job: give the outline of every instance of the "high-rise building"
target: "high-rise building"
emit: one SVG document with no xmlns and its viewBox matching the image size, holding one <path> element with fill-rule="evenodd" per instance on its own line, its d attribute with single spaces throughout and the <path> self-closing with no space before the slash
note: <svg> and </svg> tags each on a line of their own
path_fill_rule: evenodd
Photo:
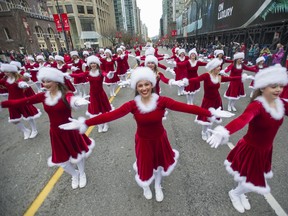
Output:
<svg viewBox="0 0 288 216">
<path fill-rule="evenodd" d="M 0 26 L 1 31 L 0 34 L 0 45 L 1 49 L 8 50 L 13 50 L 31 54 L 33 53 L 43 51 L 45 55 L 49 52 L 58 52 L 61 48 L 65 48 L 64 39 L 57 33 L 53 18 L 51 13 L 49 13 L 45 0 L 11 0 L 9 1 L 0 1 L 0 15 L 1 19 Z"/>
<path fill-rule="evenodd" d="M 113 29 L 116 29 L 115 17 L 113 0 L 47 0 L 47 4 L 51 12 L 54 14 L 58 12 L 63 13 L 67 13 L 69 21 L 71 37 L 73 42 L 74 48 L 93 47 L 101 47 L 112 46 L 111 42 L 104 37 L 101 37 L 101 34 L 105 34 Z"/>
<path fill-rule="evenodd" d="M 142 34 L 141 34 L 144 41 L 147 41 L 149 39 L 148 34 L 148 30 L 145 24 L 142 24 L 141 31 Z"/>
<path fill-rule="evenodd" d="M 120 32 L 127 31 L 127 22 L 126 18 L 125 1 L 123 0 L 114 0 L 114 8 L 115 14 L 116 26 L 116 30 Z"/>
<path fill-rule="evenodd" d="M 173 23 L 173 8 L 172 6 L 173 0 L 163 0 L 162 3 L 162 7 L 163 15 L 162 13 L 163 25 L 163 34 L 166 35 L 171 32 L 171 23 Z"/>
</svg>

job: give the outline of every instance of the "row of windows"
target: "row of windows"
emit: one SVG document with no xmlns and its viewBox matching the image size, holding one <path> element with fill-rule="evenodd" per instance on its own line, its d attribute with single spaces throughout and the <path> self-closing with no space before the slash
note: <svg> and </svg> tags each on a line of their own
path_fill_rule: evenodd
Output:
<svg viewBox="0 0 288 216">
<path fill-rule="evenodd" d="M 86 6 L 86 13 L 85 12 L 85 6 L 81 5 L 77 5 L 77 10 L 79 14 L 87 14 L 85 13 L 90 14 L 94 14 L 93 6 Z M 66 13 L 71 14 L 69 13 L 74 13 L 73 8 L 73 6 L 71 5 L 65 5 Z M 60 13 L 64 13 L 63 6 L 61 5 L 59 5 L 59 9 Z M 58 13 L 58 10 L 57 11 Z"/>
</svg>

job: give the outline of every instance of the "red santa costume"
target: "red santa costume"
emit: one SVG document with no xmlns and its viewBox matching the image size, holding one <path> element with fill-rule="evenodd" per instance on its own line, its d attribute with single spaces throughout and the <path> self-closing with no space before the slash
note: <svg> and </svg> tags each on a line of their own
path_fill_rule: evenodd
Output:
<svg viewBox="0 0 288 216">
<path fill-rule="evenodd" d="M 228 143 L 229 136 L 241 129 L 247 124 L 249 124 L 247 133 L 243 138 L 239 140 L 236 146 L 232 149 L 224 163 L 227 171 L 233 176 L 235 181 L 238 182 L 238 187 L 230 191 L 229 195 L 233 205 L 236 210 L 242 213 L 251 207 L 245 195 L 248 192 L 256 192 L 260 194 L 265 194 L 270 192 L 270 188 L 267 183 L 267 179 L 272 178 L 273 174 L 271 168 L 272 159 L 273 141 L 279 128 L 283 121 L 284 114 L 288 116 L 288 104 L 282 101 L 279 97 L 274 99 L 275 107 L 272 107 L 268 102 L 265 96 L 261 95 L 251 102 L 240 116 L 232 121 L 224 127 L 218 125 L 214 130 L 214 134 L 208 142 L 215 148 L 220 144 Z M 270 85 L 287 85 L 287 76 L 285 68 L 281 67 L 279 64 L 262 70 L 256 74 L 254 86 L 255 89 L 263 89 Z"/>
<path fill-rule="evenodd" d="M 228 111 L 238 111 L 235 107 L 235 102 L 241 98 L 246 96 L 244 89 L 244 86 L 241 80 L 236 80 L 230 82 L 229 86 L 224 95 L 224 97 L 228 99 Z M 245 57 L 244 53 L 240 52 L 233 55 L 234 63 L 229 65 L 224 71 L 226 73 L 230 71 L 230 75 L 231 77 L 236 76 L 241 76 L 243 70 L 253 71 L 254 70 L 249 67 L 248 67 L 244 64 L 241 63 L 242 61 Z"/>
<path fill-rule="evenodd" d="M 204 83 L 204 96 L 202 102 L 201 107 L 206 109 L 213 108 L 217 109 L 217 108 L 221 107 L 221 109 L 223 109 L 221 96 L 220 97 L 219 90 L 221 81 L 222 82 L 229 82 L 235 80 L 240 80 L 241 82 L 241 76 L 228 77 L 224 76 L 218 76 L 219 72 L 218 67 L 220 68 L 221 62 L 219 59 L 214 59 L 208 63 L 205 68 L 210 72 L 208 72 L 203 74 L 195 78 L 190 78 L 189 80 L 185 79 L 184 81 L 186 85 L 194 82 L 199 82 L 203 81 Z M 203 116 L 199 115 L 197 116 L 196 117 L 195 122 L 201 125 L 202 125 L 202 130 L 201 134 L 203 140 L 207 140 L 207 139 L 210 135 L 209 131 L 208 130 L 212 125 L 215 120 L 217 123 L 221 123 L 222 121 L 221 119 L 217 119 L 212 121 L 207 116 Z"/>
<path fill-rule="evenodd" d="M 128 55 L 123 54 L 123 50 L 121 48 L 117 48 L 117 55 L 113 57 L 115 58 L 114 59 L 116 60 L 117 64 L 117 66 L 116 73 L 120 80 L 121 81 L 126 81 L 126 78 L 127 66 L 125 62 L 128 58 Z M 124 87 L 126 86 L 121 86 Z"/>
<path fill-rule="evenodd" d="M 224 51 L 220 49 L 216 49 L 214 52 L 214 56 L 212 55 L 207 58 L 211 58 L 209 59 L 213 58 L 217 58 L 222 62 L 220 66 L 221 71 L 223 69 L 223 65 L 226 63 L 233 63 L 233 60 L 228 59 L 228 57 L 224 56 Z"/>
<path fill-rule="evenodd" d="M 1 104 L 2 107 L 7 107 L 12 108 L 26 106 L 33 106 L 31 104 L 42 103 L 45 111 L 47 112 L 50 122 L 50 135 L 52 156 L 48 160 L 48 166 L 55 166 L 55 165 L 63 167 L 65 171 L 72 175 L 72 184 L 73 190 L 79 186 L 83 188 L 86 184 L 86 176 L 84 170 L 84 158 L 86 158 L 90 155 L 95 144 L 93 140 L 88 138 L 85 134 L 81 135 L 77 130 L 68 131 L 60 129 L 59 125 L 69 122 L 68 118 L 71 118 L 71 107 L 73 108 L 78 107 L 80 103 L 83 99 L 76 97 L 70 92 L 63 93 L 59 89 L 53 98 L 50 91 L 43 93 L 39 93 L 31 97 L 22 99 L 3 101 Z M 54 68 L 43 67 L 39 70 L 38 79 L 42 81 L 45 80 L 53 81 L 59 83 L 64 84 L 64 76 L 62 72 Z M 72 164 L 77 164 L 79 171 L 76 171 Z"/>
<path fill-rule="evenodd" d="M 127 58 L 124 58 L 124 64 L 126 72 L 126 73 L 131 71 L 129 70 L 131 69 L 129 65 L 128 60 L 129 55 L 131 55 L 132 56 L 130 52 L 126 50 L 126 47 L 122 45 L 122 46 L 119 47 L 123 50 L 123 54 L 127 56 Z"/>
<path fill-rule="evenodd" d="M 198 77 L 198 70 L 199 66 L 205 66 L 208 64 L 204 62 L 198 60 L 198 54 L 196 50 L 197 49 L 193 49 L 189 51 L 188 56 L 190 58 L 188 62 L 186 63 L 188 68 L 187 69 L 187 79 L 195 78 Z M 194 95 L 199 91 L 200 91 L 200 82 L 191 82 L 193 83 L 189 83 L 189 85 L 184 88 L 184 94 L 186 94 L 187 102 L 187 104 L 193 104 Z"/>
<path fill-rule="evenodd" d="M 68 72 L 68 70 L 71 68 L 65 63 L 64 59 L 65 58 L 59 55 L 56 55 L 55 57 L 56 65 L 52 67 L 57 69 L 63 72 L 64 75 L 65 73 L 64 80 L 66 87 L 67 85 L 68 90 L 74 93 L 76 93 L 76 90 L 71 81 L 67 78 L 65 77 L 70 74 Z"/>
<path fill-rule="evenodd" d="M 32 82 L 36 85 L 38 93 L 39 92 L 41 92 L 41 85 L 37 84 L 38 82 L 37 78 L 37 74 L 39 66 L 39 64 L 35 62 L 35 60 L 33 56 L 28 56 L 27 58 L 27 62 L 24 67 L 25 67 L 25 71 L 29 73 L 30 73 Z"/>
<path fill-rule="evenodd" d="M 22 131 L 24 135 L 24 139 L 32 138 L 36 137 L 38 133 L 34 119 L 38 118 L 41 114 L 40 110 L 32 105 L 26 105 L 19 107 L 9 107 L 9 118 L 8 122 L 14 123 L 20 131 Z M 13 99 L 18 100 L 24 98 L 26 98 L 23 89 L 24 89 L 30 86 L 24 81 L 23 81 L 18 73 L 18 69 L 15 65 L 7 64 L 1 64 L 1 71 L 5 72 L 8 78 L 4 80 L 0 80 L 0 85 L 4 86 L 8 91 L 8 101 Z M 24 126 L 24 125 L 21 121 L 22 119 L 27 120 L 31 127 L 32 131 Z"/>
<path fill-rule="evenodd" d="M 166 108 L 176 111 L 195 114 L 204 115 L 209 117 L 212 116 L 211 112 L 207 110 L 193 105 L 189 105 L 178 102 L 166 97 L 162 97 L 154 93 L 151 93 L 149 104 L 144 104 L 141 99 L 142 95 L 135 96 L 135 99 L 125 103 L 122 106 L 115 110 L 95 117 L 87 120 L 83 123 L 78 122 L 77 128 L 84 132 L 88 126 L 100 124 L 118 119 L 130 113 L 132 113 L 137 124 L 137 128 L 135 136 L 135 145 L 136 161 L 133 166 L 136 172 L 135 179 L 139 186 L 141 186 L 144 190 L 144 196 L 148 199 L 152 199 L 152 194 L 149 186 L 155 178 L 156 201 L 162 201 L 164 196 L 161 187 L 161 180 L 162 176 L 168 176 L 173 170 L 177 162 L 179 154 L 177 150 L 171 148 L 166 131 L 162 123 L 162 118 Z M 131 73 L 131 86 L 134 90 L 139 81 L 150 81 L 152 88 L 156 85 L 156 77 L 152 70 L 146 67 L 139 67 Z M 72 129 L 72 128 L 68 126 L 72 124 L 61 125 L 61 128 Z M 77 122 L 77 120 L 72 121 Z"/>
<path fill-rule="evenodd" d="M 87 59 L 87 63 L 90 69 L 91 70 L 84 73 L 78 74 L 73 74 L 70 76 L 74 77 L 78 77 L 82 76 L 86 77 L 90 84 L 90 100 L 89 98 L 90 103 L 88 106 L 88 110 L 86 113 L 90 118 L 98 115 L 102 113 L 110 112 L 112 108 L 107 96 L 103 88 L 103 83 L 104 77 L 112 77 L 114 74 L 111 72 L 107 73 L 104 71 L 99 71 L 100 65 L 101 63 L 98 57 L 94 56 L 89 56 Z M 105 125 L 100 124 L 99 126 L 98 124 L 98 132 L 107 132 L 109 127 L 107 123 L 103 124 Z M 94 69 L 95 68 L 91 68 L 91 66 L 92 62 L 98 65 L 98 67 Z"/>
<path fill-rule="evenodd" d="M 51 67 L 56 68 L 57 63 L 54 56 L 50 55 L 48 58 L 48 62 Z M 63 57 L 63 61 L 64 63 L 64 59 Z"/>
<path fill-rule="evenodd" d="M 22 75 L 23 77 L 23 81 L 27 81 L 26 82 L 30 81 L 31 75 L 25 72 L 25 71 L 22 67 L 21 63 L 17 61 L 11 61 L 10 64 L 15 65 L 17 67 L 18 71 L 18 73 Z M 35 95 L 35 93 L 31 86 L 28 87 L 24 89 L 23 88 L 24 94 L 27 98 L 28 97 Z"/>
<path fill-rule="evenodd" d="M 79 58 L 79 55 L 77 51 L 71 51 L 70 54 L 72 58 L 73 62 L 71 66 L 72 73 L 74 76 L 74 74 L 76 75 L 85 71 L 86 71 L 86 64 L 83 60 Z M 74 77 L 74 83 L 75 87 L 77 90 L 77 94 L 82 95 L 84 98 L 86 95 L 86 91 L 85 87 L 87 83 L 88 84 L 87 78 L 85 76 L 81 76 L 77 77 L 78 76 Z"/>
<path fill-rule="evenodd" d="M 114 66 L 116 62 L 114 58 L 112 58 L 112 53 L 110 49 L 106 49 L 104 53 L 105 53 L 106 59 L 102 60 L 101 63 L 106 66 L 104 66 L 105 69 L 101 71 L 106 71 L 104 72 L 109 73 L 111 70 L 114 74 L 113 78 L 109 79 L 108 77 L 105 77 L 104 82 L 108 87 L 109 89 L 110 96 L 116 96 L 115 91 L 115 89 L 120 80 L 116 73 L 115 68 Z"/>
<path fill-rule="evenodd" d="M 157 65 L 158 67 L 163 69 L 163 70 L 171 72 L 171 69 L 170 68 L 165 66 L 165 65 L 159 63 L 159 61 L 163 60 L 165 58 L 163 57 L 157 57 L 155 55 L 155 49 L 152 47 L 150 47 L 145 50 L 145 54 L 144 56 L 136 57 L 136 60 L 139 60 L 137 59 L 144 61 L 144 62 L 141 63 L 140 66 L 145 66 L 145 62 L 146 57 L 151 55 L 156 57 L 157 59 L 158 61 L 158 65 Z"/>
<path fill-rule="evenodd" d="M 6 87 L 2 85 L 0 85 L 0 96 L 7 96 L 8 95 L 8 91 Z M 7 78 L 4 73 L 5 72 L 0 71 L 0 81 L 3 80 L 1 81 L 5 81 Z"/>
</svg>

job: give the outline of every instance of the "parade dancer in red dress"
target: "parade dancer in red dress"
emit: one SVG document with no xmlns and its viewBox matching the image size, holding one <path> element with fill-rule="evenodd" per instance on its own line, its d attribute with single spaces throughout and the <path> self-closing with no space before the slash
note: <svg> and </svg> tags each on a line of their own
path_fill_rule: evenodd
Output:
<svg viewBox="0 0 288 216">
<path fill-rule="evenodd" d="M 207 64 L 205 68 L 206 68 L 208 72 L 201 75 L 195 78 L 191 78 L 188 80 L 184 79 L 185 86 L 194 82 L 199 82 L 204 81 L 204 96 L 202 102 L 201 107 L 207 109 L 211 108 L 215 108 L 215 109 L 219 108 L 223 109 L 221 97 L 219 91 L 221 81 L 222 82 L 228 82 L 236 80 L 243 81 L 248 78 L 247 74 L 243 74 L 243 76 L 233 76 L 235 77 L 221 76 L 219 75 L 221 62 L 220 60 L 216 58 L 211 61 Z M 202 130 L 201 135 L 203 140 L 207 140 L 210 134 L 208 129 L 212 127 L 213 122 L 221 123 L 222 121 L 221 119 L 217 119 L 212 121 L 205 116 L 198 115 L 195 120 L 198 124 L 202 125 Z"/>
<path fill-rule="evenodd" d="M 235 102 L 241 98 L 246 96 L 244 89 L 244 86 L 241 80 L 236 80 L 230 82 L 229 86 L 224 95 L 228 100 L 228 111 L 238 111 L 235 107 Z M 225 70 L 224 68 L 224 73 L 231 71 L 230 74 L 231 77 L 236 76 L 241 76 L 243 70 L 253 71 L 254 70 L 242 63 L 242 62 L 245 57 L 244 52 L 240 52 L 233 55 L 234 63 L 229 65 Z"/>
<path fill-rule="evenodd" d="M 25 67 L 25 71 L 29 73 L 30 73 L 32 82 L 36 85 L 37 91 L 37 92 L 41 92 L 41 86 L 37 79 L 37 74 L 39 66 L 39 64 L 35 62 L 35 60 L 33 56 L 28 56 L 27 58 L 27 62 L 24 67 Z"/>
<path fill-rule="evenodd" d="M 287 83 L 287 78 L 286 69 L 280 65 L 276 65 L 271 67 L 261 70 L 255 75 L 254 86 L 255 90 L 251 102 L 240 116 L 232 121 L 224 127 L 218 125 L 212 132 L 213 134 L 207 141 L 212 147 L 217 148 L 220 144 L 224 144 L 228 142 L 229 136 L 242 129 L 248 123 L 248 130 L 245 136 L 239 140 L 236 146 L 232 149 L 224 163 L 226 169 L 234 178 L 238 185 L 236 188 L 229 191 L 229 196 L 234 207 L 238 211 L 242 213 L 251 208 L 250 204 L 245 194 L 249 192 L 256 192 L 260 194 L 265 194 L 271 191 L 266 179 L 273 178 L 272 168 L 271 170 L 272 160 L 273 141 L 279 128 L 283 122 L 284 115 L 288 115 L 288 104 L 278 97 Z"/>
<path fill-rule="evenodd" d="M 40 117 L 41 113 L 39 109 L 38 109 L 32 105 L 24 105 L 20 107 L 9 107 L 9 118 L 8 122 L 11 122 L 16 125 L 19 130 L 23 132 L 24 136 L 24 139 L 32 138 L 36 137 L 38 133 L 35 121 L 36 118 Z M 23 80 L 21 75 L 18 73 L 18 69 L 15 65 L 7 64 L 1 64 L 1 71 L 3 71 L 8 78 L 4 80 L 0 80 L 0 85 L 5 87 L 8 91 L 8 101 L 13 99 L 18 100 L 25 98 L 24 89 L 30 86 Z M 31 126 L 31 130 L 25 127 L 25 125 L 21 121 L 22 119 L 27 120 Z"/>
<path fill-rule="evenodd" d="M 55 68 L 57 64 L 56 60 L 55 62 L 55 57 L 51 55 L 48 57 L 48 63 L 50 66 Z"/>
<path fill-rule="evenodd" d="M 110 78 L 106 77 L 105 76 L 104 83 L 108 86 L 109 92 L 110 97 L 115 96 L 116 96 L 115 89 L 120 80 L 118 76 L 117 75 L 115 68 L 115 64 L 116 62 L 114 58 L 112 58 L 112 53 L 110 49 L 107 49 L 104 51 L 106 58 L 101 61 L 104 66 L 104 69 L 108 74 L 111 70 L 114 74 L 113 78 L 109 79 Z"/>
<path fill-rule="evenodd" d="M 94 56 L 89 56 L 87 59 L 87 63 L 89 67 L 90 70 L 86 72 L 79 74 L 71 74 L 72 77 L 82 77 L 84 76 L 89 81 L 90 85 L 90 103 L 88 106 L 88 110 L 86 113 L 90 118 L 98 115 L 102 113 L 110 112 L 112 108 L 107 96 L 103 88 L 103 81 L 105 77 L 109 78 L 113 78 L 114 74 L 114 70 L 107 73 L 105 71 L 101 71 L 100 66 L 101 63 L 98 57 Z M 107 132 L 109 128 L 108 123 L 104 123 L 106 124 L 99 124 L 98 127 L 98 131 L 99 133 L 103 132 Z"/>
<path fill-rule="evenodd" d="M 198 54 L 196 50 L 197 49 L 193 49 L 189 51 L 188 56 L 190 58 L 189 61 L 187 61 L 188 66 L 187 71 L 187 79 L 194 78 L 198 77 L 198 70 L 199 66 L 206 66 L 207 64 L 207 63 L 199 61 L 198 58 Z M 190 82 L 189 85 L 184 88 L 184 94 L 186 94 L 187 102 L 187 104 L 193 104 L 194 97 L 197 92 L 200 91 L 200 82 Z"/>
<path fill-rule="evenodd" d="M 64 75 L 64 80 L 66 87 L 67 85 L 68 90 L 74 93 L 76 93 L 76 90 L 69 78 L 69 75 L 68 70 L 71 68 L 65 63 L 64 59 L 65 58 L 59 55 L 56 55 L 55 58 L 56 64 L 55 66 L 51 66 L 63 72 L 65 76 Z"/>
<path fill-rule="evenodd" d="M 146 67 L 138 67 L 131 73 L 131 86 L 136 92 L 135 99 L 125 103 L 119 108 L 113 111 L 94 117 L 83 122 L 72 118 L 71 123 L 60 126 L 60 128 L 67 129 L 80 129 L 80 132 L 85 132 L 88 126 L 107 122 L 118 119 L 130 113 L 132 113 L 137 124 L 137 131 L 135 135 L 135 143 L 136 161 L 133 166 L 136 172 L 135 179 L 139 186 L 143 188 L 145 199 L 152 199 L 152 193 L 149 186 L 155 179 L 155 183 L 156 201 L 161 202 L 164 197 L 161 185 L 161 180 L 163 176 L 168 176 L 173 170 L 177 162 L 178 156 L 179 154 L 177 150 L 171 148 L 166 131 L 162 123 L 162 118 L 166 108 L 176 111 L 202 115 L 209 117 L 216 115 L 216 117 L 224 116 L 229 117 L 231 113 L 227 113 L 226 111 L 213 110 L 209 111 L 193 105 L 189 105 L 175 101 L 169 98 L 160 96 L 154 93 L 153 90 L 156 84 L 156 77 L 153 71 Z"/>
<path fill-rule="evenodd" d="M 228 57 L 224 56 L 224 51 L 220 49 L 216 49 L 214 52 L 214 57 L 217 58 L 222 62 L 220 66 L 221 70 L 223 69 L 223 65 L 226 63 L 233 63 L 233 60 L 228 59 Z"/>
<path fill-rule="evenodd" d="M 121 82 L 126 81 L 126 77 L 127 67 L 125 61 L 126 61 L 128 57 L 129 56 L 124 54 L 122 49 L 121 48 L 117 48 L 117 56 L 116 54 L 115 59 L 117 63 L 116 75 L 118 76 Z M 125 85 L 120 86 L 123 87 L 125 87 Z"/>
<path fill-rule="evenodd" d="M 71 51 L 70 54 L 73 61 L 72 65 L 71 66 L 72 74 L 77 74 L 82 73 L 86 71 L 86 67 L 87 65 L 83 60 L 79 58 L 79 55 L 77 51 Z M 75 77 L 74 80 L 74 85 L 77 90 L 77 94 L 84 97 L 86 96 L 86 90 L 85 88 L 88 83 L 86 77 Z"/>
<path fill-rule="evenodd" d="M 60 71 L 54 68 L 43 67 L 39 71 L 38 76 L 38 80 L 42 82 L 44 87 L 48 91 L 41 93 L 39 93 L 31 97 L 13 100 L 3 101 L 1 104 L 2 107 L 9 107 L 9 109 L 14 109 L 25 106 L 33 106 L 31 104 L 42 103 L 45 111 L 47 112 L 50 122 L 50 136 L 52 157 L 49 157 L 48 162 L 48 166 L 59 166 L 72 176 L 72 188 L 74 189 L 79 187 L 81 188 L 85 187 L 87 181 L 84 169 L 84 159 L 90 155 L 95 144 L 93 140 L 84 135 L 79 134 L 79 132 L 75 130 L 68 131 L 60 129 L 59 125 L 69 122 L 68 118 L 71 118 L 71 108 L 76 108 L 83 105 L 87 105 L 88 101 L 77 96 L 74 96 L 72 92 L 69 92 L 64 84 L 64 74 Z M 73 164 L 77 164 L 78 170 L 74 168 Z"/>
</svg>

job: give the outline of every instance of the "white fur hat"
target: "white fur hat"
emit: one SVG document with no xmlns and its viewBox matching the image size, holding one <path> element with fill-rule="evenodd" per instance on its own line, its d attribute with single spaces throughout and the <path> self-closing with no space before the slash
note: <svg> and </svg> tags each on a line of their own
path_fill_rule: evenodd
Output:
<svg viewBox="0 0 288 216">
<path fill-rule="evenodd" d="M 145 66 L 147 66 L 148 62 L 153 62 L 157 67 L 158 63 L 158 59 L 153 55 L 149 55 L 145 57 Z"/>
<path fill-rule="evenodd" d="M 51 59 L 55 59 L 54 56 L 50 55 L 49 56 L 48 58 Z"/>
<path fill-rule="evenodd" d="M 211 60 L 205 67 L 208 71 L 211 71 L 221 65 L 222 61 L 221 61 L 217 58 L 215 58 Z"/>
<path fill-rule="evenodd" d="M 243 52 L 239 52 L 235 54 L 234 54 L 233 58 L 234 60 L 239 59 L 244 59 L 245 58 L 245 54 Z"/>
<path fill-rule="evenodd" d="M 75 56 L 79 56 L 78 52 L 76 51 L 71 51 L 70 54 L 71 57 L 77 55 Z"/>
<path fill-rule="evenodd" d="M 60 61 L 64 62 L 64 57 L 59 55 L 56 55 L 55 58 L 56 61 Z"/>
<path fill-rule="evenodd" d="M 177 53 L 178 52 L 180 48 L 178 47 L 175 48 L 175 53 Z"/>
<path fill-rule="evenodd" d="M 126 48 L 126 47 L 122 45 L 119 47 L 123 50 L 127 49 Z"/>
<path fill-rule="evenodd" d="M 288 81 L 287 73 L 286 72 L 286 68 L 281 66 L 280 64 L 275 64 L 277 65 L 271 66 L 269 67 L 259 71 L 255 76 L 254 83 L 254 88 L 257 89 L 263 88 L 269 85 L 274 84 L 282 84 L 283 86 L 287 85 Z"/>
<path fill-rule="evenodd" d="M 22 66 L 21 63 L 17 61 L 11 61 L 10 64 L 13 65 L 15 65 L 19 70 Z"/>
<path fill-rule="evenodd" d="M 97 57 L 93 55 L 88 57 L 87 58 L 87 64 L 89 67 L 91 63 L 95 63 L 99 66 L 101 63 L 98 57 Z"/>
<path fill-rule="evenodd" d="M 104 52 L 104 48 L 100 48 L 99 51 L 100 52 Z"/>
<path fill-rule="evenodd" d="M 105 49 L 104 54 L 107 53 L 111 54 L 109 55 L 112 56 L 112 53 L 110 49 Z"/>
<path fill-rule="evenodd" d="M 123 51 L 119 46 L 119 49 L 118 47 L 116 51 L 118 52 L 119 51 L 123 52 Z"/>
<path fill-rule="evenodd" d="M 178 54 L 179 55 L 182 53 L 186 54 L 186 53 L 185 49 L 179 49 Z"/>
<path fill-rule="evenodd" d="M 28 56 L 27 59 L 31 61 L 35 61 L 34 57 L 32 56 Z"/>
<path fill-rule="evenodd" d="M 193 52 L 196 56 L 197 58 L 198 54 L 195 48 L 191 49 L 193 50 L 190 50 L 188 54 L 188 55 L 190 59 L 190 57 Z"/>
<path fill-rule="evenodd" d="M 150 68 L 146 67 L 138 67 L 132 72 L 131 77 L 131 84 L 130 84 L 132 89 L 136 89 L 136 86 L 139 81 L 143 80 L 147 80 L 151 82 L 153 87 L 156 85 L 156 76 L 155 74 Z"/>
<path fill-rule="evenodd" d="M 1 71 L 4 72 L 17 73 L 18 71 L 17 66 L 16 66 L 12 64 L 1 64 Z"/>
<path fill-rule="evenodd" d="M 145 52 L 145 56 L 152 55 L 154 55 L 155 51 L 156 50 L 152 47 L 148 47 L 150 48 L 147 48 Z"/>
<path fill-rule="evenodd" d="M 43 67 L 38 71 L 37 78 L 40 81 L 44 80 L 48 80 L 61 83 L 64 83 L 64 73 L 63 73 L 59 70 L 55 68 L 49 67 Z"/>
<path fill-rule="evenodd" d="M 44 56 L 42 55 L 37 55 L 36 58 L 37 62 L 38 61 L 40 60 L 45 61 Z"/>
<path fill-rule="evenodd" d="M 216 49 L 214 52 L 215 59 L 219 54 L 220 54 L 224 55 L 224 51 L 219 49 Z"/>
<path fill-rule="evenodd" d="M 89 56 L 89 52 L 85 50 L 85 52 L 84 50 L 82 54 L 84 55 L 82 56 L 87 55 Z"/>
<path fill-rule="evenodd" d="M 259 56 L 256 60 L 256 64 L 257 64 L 262 61 L 265 61 L 265 59 L 262 55 L 260 58 Z"/>
</svg>

